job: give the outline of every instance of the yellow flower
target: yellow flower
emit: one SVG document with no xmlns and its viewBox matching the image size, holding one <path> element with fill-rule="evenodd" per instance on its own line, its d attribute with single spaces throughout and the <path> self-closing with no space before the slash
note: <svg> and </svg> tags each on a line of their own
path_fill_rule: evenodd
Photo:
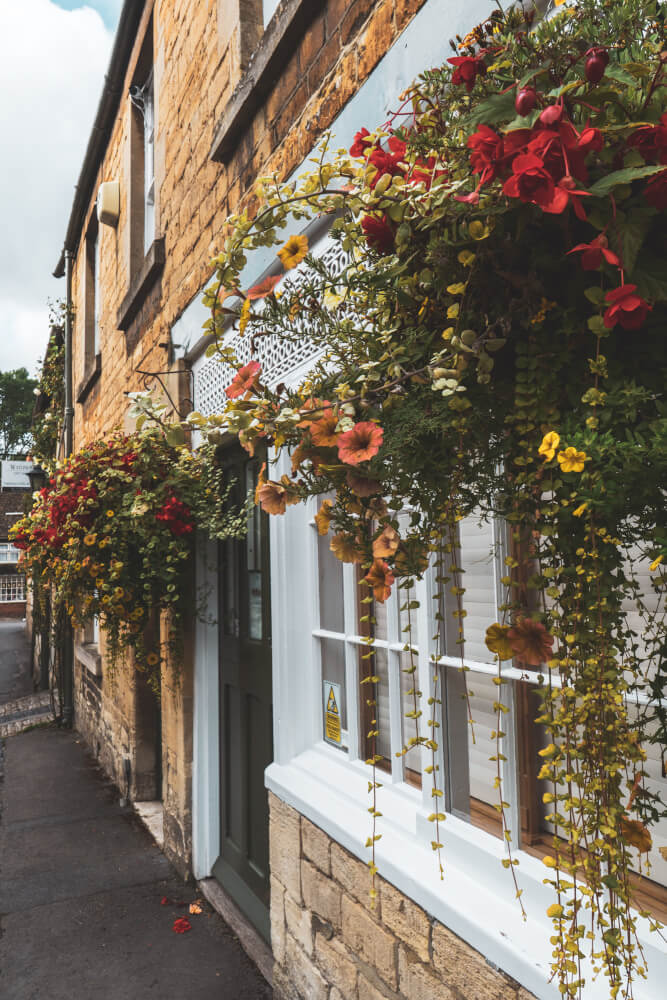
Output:
<svg viewBox="0 0 667 1000">
<path fill-rule="evenodd" d="M 106 513 L 107 518 L 113 518 L 115 515 L 114 511 L 112 510 L 107 510 Z"/>
<path fill-rule="evenodd" d="M 581 517 L 584 513 L 588 507 L 588 503 L 585 502 L 581 504 L 572 512 L 574 517 Z"/>
<path fill-rule="evenodd" d="M 650 571 L 654 572 L 663 561 L 663 556 L 661 553 L 650 565 Z"/>
<path fill-rule="evenodd" d="M 243 303 L 240 314 L 239 323 L 239 331 L 240 335 L 243 335 L 250 317 L 251 305 L 250 299 L 246 298 Z"/>
<path fill-rule="evenodd" d="M 542 860 L 544 865 L 549 868 L 556 868 L 557 864 L 556 859 L 551 856 L 545 856 Z"/>
<path fill-rule="evenodd" d="M 84 544 L 89 547 L 95 544 L 97 537 L 95 533 L 88 533 L 84 538 Z"/>
<path fill-rule="evenodd" d="M 560 437 L 554 430 L 546 433 L 538 450 L 539 454 L 543 455 L 545 461 L 549 461 L 553 459 L 560 442 Z"/>
<path fill-rule="evenodd" d="M 548 917 L 553 918 L 559 918 L 563 916 L 563 906 L 559 904 L 555 903 L 548 907 L 546 913 Z"/>
<path fill-rule="evenodd" d="M 304 235 L 292 235 L 277 254 L 286 270 L 296 267 L 305 257 L 308 252 L 308 238 Z"/>
<path fill-rule="evenodd" d="M 510 643 L 507 637 L 510 626 L 497 623 L 487 627 L 485 641 L 488 649 L 492 652 L 498 655 L 500 660 L 507 660 L 512 658 L 514 654 Z"/>
<path fill-rule="evenodd" d="M 476 255 L 468 250 L 464 250 L 459 253 L 457 260 L 465 266 L 471 266 L 475 259 Z"/>
<path fill-rule="evenodd" d="M 584 468 L 584 463 L 590 458 L 582 451 L 578 451 L 573 447 L 569 447 L 557 454 L 557 459 L 561 467 L 561 471 L 566 473 L 571 472 L 581 472 Z"/>
</svg>

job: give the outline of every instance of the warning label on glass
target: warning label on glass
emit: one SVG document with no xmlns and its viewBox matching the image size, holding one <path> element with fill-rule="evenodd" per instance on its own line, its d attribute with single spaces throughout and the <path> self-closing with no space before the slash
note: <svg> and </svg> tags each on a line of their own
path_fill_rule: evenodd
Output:
<svg viewBox="0 0 667 1000">
<path fill-rule="evenodd" d="M 324 734 L 326 740 L 340 746 L 342 741 L 341 728 L 341 685 L 324 679 L 323 686 L 324 708 Z"/>
</svg>

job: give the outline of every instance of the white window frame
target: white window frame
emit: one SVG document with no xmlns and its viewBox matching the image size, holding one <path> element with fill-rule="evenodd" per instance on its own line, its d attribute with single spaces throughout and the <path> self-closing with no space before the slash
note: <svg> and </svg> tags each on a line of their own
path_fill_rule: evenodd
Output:
<svg viewBox="0 0 667 1000">
<path fill-rule="evenodd" d="M 0 563 L 7 564 L 13 564 L 18 562 L 20 553 L 13 543 L 9 542 L 2 542 L 0 545 Z"/>
<path fill-rule="evenodd" d="M 154 158 L 155 116 L 154 80 L 153 69 L 148 79 L 142 90 L 143 104 L 144 191 L 144 255 L 148 252 L 155 238 L 155 181 Z"/>
<path fill-rule="evenodd" d="M 101 227 L 98 224 L 95 234 L 93 250 L 93 296 L 94 300 L 93 305 L 93 361 L 100 352 L 100 272 L 100 231 Z"/>
<path fill-rule="evenodd" d="M 0 576 L 0 603 L 21 603 L 26 601 L 26 579 L 24 574 L 4 574 Z"/>
</svg>

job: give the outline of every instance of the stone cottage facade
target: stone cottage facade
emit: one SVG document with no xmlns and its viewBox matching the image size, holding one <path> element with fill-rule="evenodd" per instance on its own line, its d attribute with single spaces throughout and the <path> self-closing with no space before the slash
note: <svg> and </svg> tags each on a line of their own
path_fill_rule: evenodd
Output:
<svg viewBox="0 0 667 1000">
<path fill-rule="evenodd" d="M 549 899 L 538 858 L 521 855 L 532 922 L 523 925 L 501 862 L 502 847 L 489 806 L 476 794 L 476 770 L 487 766 L 465 747 L 465 788 L 452 793 L 445 833 L 448 874 L 441 884 L 430 844 L 430 791 L 419 774 L 391 762 L 401 716 L 399 611 L 389 605 L 385 624 L 387 763 L 379 900 L 372 907 L 368 890 L 368 821 L 363 722 L 359 696 L 353 577 L 318 546 L 310 509 L 296 510 L 269 526 L 264 515 L 252 515 L 252 554 L 243 542 L 218 547 L 201 539 L 192 584 L 206 589 L 209 616 L 191 624 L 180 683 L 164 675 L 160 705 L 128 661 L 109 674 L 103 636 L 94 623 L 74 636 L 74 724 L 128 798 L 162 804 L 165 851 L 184 875 L 218 882 L 230 907 L 255 929 L 247 940 L 271 942 L 275 996 L 287 1000 L 517 1000 L 559 995 L 549 982 Z M 98 112 L 82 168 L 57 274 L 72 273 L 75 450 L 129 423 L 127 391 L 166 388 L 180 412 L 214 412 L 224 401 L 225 376 L 215 359 L 207 359 L 202 297 L 225 218 L 242 206 L 253 207 L 255 179 L 271 173 L 286 180 L 303 165 L 323 132 L 331 127 L 338 145 L 347 145 L 358 128 L 382 123 L 399 94 L 422 69 L 448 58 L 448 38 L 465 33 L 494 8 L 488 0 L 126 0 Z M 324 740 L 322 685 L 340 702 L 342 730 L 337 746 Z M 275 349 L 265 366 L 277 379 L 296 378 L 308 359 Z M 530 749 L 522 748 L 518 724 L 514 748 L 515 788 L 529 779 Z M 477 570 L 480 600 L 494 606 L 493 568 L 487 561 Z M 428 618 L 420 622 L 423 689 L 428 691 Z M 250 485 L 257 471 L 249 460 L 230 449 L 230 461 Z M 321 226 L 309 234 L 314 253 L 334 253 Z M 471 554 L 490 543 L 472 523 L 466 527 Z M 652 969 L 667 968 L 666 957 L 653 941 L 647 947 Z M 489 683 L 481 664 L 480 710 Z M 539 842 L 536 820 L 523 846 Z M 430 605 L 426 580 L 421 606 Z"/>
</svg>

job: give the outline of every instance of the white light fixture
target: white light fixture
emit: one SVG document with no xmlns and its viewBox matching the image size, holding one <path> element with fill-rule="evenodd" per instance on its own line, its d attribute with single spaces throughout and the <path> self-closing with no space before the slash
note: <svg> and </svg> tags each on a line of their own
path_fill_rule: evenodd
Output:
<svg viewBox="0 0 667 1000">
<path fill-rule="evenodd" d="M 117 226 L 120 212 L 120 186 L 118 181 L 109 181 L 101 183 L 98 191 L 97 202 L 97 216 L 100 223 L 114 227 Z"/>
</svg>

